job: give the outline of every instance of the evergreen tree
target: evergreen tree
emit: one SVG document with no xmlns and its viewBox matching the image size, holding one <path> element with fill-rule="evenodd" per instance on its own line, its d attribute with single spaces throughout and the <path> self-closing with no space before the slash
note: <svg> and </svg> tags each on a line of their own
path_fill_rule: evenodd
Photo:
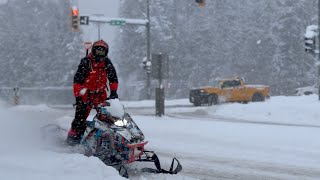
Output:
<svg viewBox="0 0 320 180">
<path fill-rule="evenodd" d="M 2 24 L 0 30 L 0 38 L 2 51 L 0 51 L 0 76 L 3 77 L 0 81 L 1 86 L 35 87 L 42 86 L 68 86 L 72 85 L 74 70 L 79 62 L 81 55 L 80 51 L 81 45 L 81 36 L 77 33 L 70 32 L 70 7 L 69 2 L 62 0 L 51 1 L 29 0 L 9 0 L 7 3 L 0 6 L 0 17 Z"/>
</svg>

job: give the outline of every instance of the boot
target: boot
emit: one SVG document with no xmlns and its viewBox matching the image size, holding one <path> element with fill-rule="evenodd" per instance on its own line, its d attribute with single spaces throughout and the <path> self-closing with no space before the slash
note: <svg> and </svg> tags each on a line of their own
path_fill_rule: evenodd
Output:
<svg viewBox="0 0 320 180">
<path fill-rule="evenodd" d="M 77 131 L 72 128 L 70 128 L 69 132 L 68 130 L 67 140 L 66 138 L 66 143 L 71 146 L 74 146 L 80 144 L 81 138 L 81 134 L 77 132 Z"/>
</svg>

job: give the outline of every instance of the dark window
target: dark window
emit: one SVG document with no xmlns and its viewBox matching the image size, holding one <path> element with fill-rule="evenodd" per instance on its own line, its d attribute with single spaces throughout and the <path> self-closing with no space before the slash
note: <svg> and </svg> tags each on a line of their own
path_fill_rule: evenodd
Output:
<svg viewBox="0 0 320 180">
<path fill-rule="evenodd" d="M 236 87 L 240 86 L 240 81 L 236 80 L 231 80 L 233 81 L 225 81 L 222 86 L 222 88 L 227 88 Z"/>
<path fill-rule="evenodd" d="M 233 83 L 234 87 L 240 86 L 240 81 L 238 80 L 234 80 Z"/>
<path fill-rule="evenodd" d="M 224 84 L 223 82 L 222 88 L 227 88 L 232 87 L 232 81 L 224 81 Z"/>
</svg>

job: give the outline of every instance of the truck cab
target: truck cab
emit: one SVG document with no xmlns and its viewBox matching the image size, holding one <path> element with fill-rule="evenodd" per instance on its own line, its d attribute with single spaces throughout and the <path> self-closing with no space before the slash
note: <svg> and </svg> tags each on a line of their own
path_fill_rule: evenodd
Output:
<svg viewBox="0 0 320 180">
<path fill-rule="evenodd" d="M 234 78 L 222 79 L 212 83 L 208 86 L 196 88 L 191 89 L 189 95 L 189 101 L 196 106 L 201 106 L 199 105 L 206 104 L 211 105 L 220 103 L 225 102 L 245 102 L 254 101 L 252 102 L 263 101 L 269 97 L 269 87 L 261 85 L 245 85 L 243 78 L 238 78 Z"/>
</svg>

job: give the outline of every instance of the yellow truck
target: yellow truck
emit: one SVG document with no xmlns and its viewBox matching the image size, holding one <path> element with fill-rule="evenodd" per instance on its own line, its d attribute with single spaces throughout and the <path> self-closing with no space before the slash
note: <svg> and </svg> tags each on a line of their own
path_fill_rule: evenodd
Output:
<svg viewBox="0 0 320 180">
<path fill-rule="evenodd" d="M 264 101 L 265 99 L 270 97 L 269 92 L 269 87 L 262 85 L 245 85 L 243 78 L 235 78 L 223 79 L 210 83 L 210 86 L 195 88 L 191 89 L 189 95 L 189 101 L 196 106 L 201 106 L 202 104 L 206 104 L 210 105 L 217 104 L 223 102 L 239 102 L 243 103 L 252 102 Z"/>
</svg>

